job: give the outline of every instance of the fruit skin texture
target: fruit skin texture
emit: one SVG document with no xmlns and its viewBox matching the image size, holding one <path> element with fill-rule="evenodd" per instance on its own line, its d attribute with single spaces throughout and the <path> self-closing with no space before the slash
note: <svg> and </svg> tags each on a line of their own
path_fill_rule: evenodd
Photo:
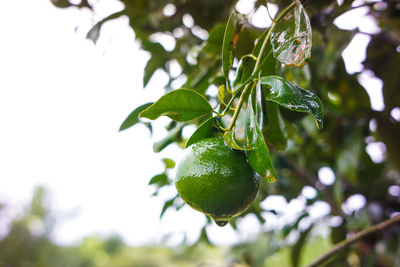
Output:
<svg viewBox="0 0 400 267">
<path fill-rule="evenodd" d="M 221 226 L 225 225 L 230 218 L 238 215 L 245 210 L 254 200 L 257 194 L 260 182 L 259 178 L 248 164 L 244 153 L 233 150 L 226 146 L 222 138 L 213 137 L 199 141 L 188 148 L 183 159 L 177 167 L 177 171 L 175 184 L 178 192 L 181 197 L 189 206 L 210 216 Z"/>
</svg>

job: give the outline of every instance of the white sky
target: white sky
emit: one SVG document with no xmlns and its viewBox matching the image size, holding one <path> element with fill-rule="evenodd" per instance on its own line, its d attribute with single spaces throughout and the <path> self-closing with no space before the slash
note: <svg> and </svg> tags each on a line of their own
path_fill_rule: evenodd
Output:
<svg viewBox="0 0 400 267">
<path fill-rule="evenodd" d="M 148 186 L 149 178 L 163 170 L 160 158 L 171 155 L 176 158 L 180 150 L 172 146 L 159 155 L 152 152 L 152 141 L 160 139 L 166 132 L 160 125 L 156 130 L 154 138 L 150 140 L 148 130 L 142 125 L 119 133 L 118 129 L 121 123 L 133 109 L 143 103 L 157 99 L 162 93 L 162 83 L 165 78 L 162 74 L 151 81 L 147 89 L 142 90 L 142 73 L 148 54 L 139 51 L 127 19 L 123 18 L 105 24 L 97 47 L 83 37 L 96 19 L 83 10 L 54 8 L 48 0 L 0 1 L 0 203 L 6 202 L 8 206 L 0 215 L 6 217 L 15 216 L 31 197 L 34 186 L 41 184 L 49 188 L 52 198 L 52 207 L 60 214 L 68 215 L 57 227 L 54 239 L 61 243 L 70 243 L 90 234 L 120 233 L 130 245 L 152 244 L 159 242 L 164 234 L 175 232 L 171 244 L 179 242 L 186 232 L 189 241 L 195 240 L 204 221 L 204 216 L 186 206 L 178 212 L 168 211 L 160 223 L 159 214 L 164 200 L 176 194 L 173 189 L 162 192 L 161 197 L 150 197 L 154 189 Z M 261 227 L 253 216 L 248 216 L 238 224 L 243 231 L 236 234 L 230 226 L 219 228 L 214 224 L 207 228 L 211 240 L 220 245 L 229 244 L 256 235 Z M 101 18 L 122 7 L 115 1 L 100 1 L 96 15 Z M 304 198 L 286 204 L 296 213 Z M 4 221 L 0 221 L 0 235 L 5 228 Z M 270 217 L 270 222 L 279 224 L 279 220 Z M 277 201 L 283 202 L 278 196 Z"/>
<path fill-rule="evenodd" d="M 54 8 L 48 0 L 26 1 L 1 1 L 0 6 L 0 121 L 1 128 L 0 139 L 0 200 L 9 202 L 10 207 L 5 211 L 13 214 L 30 199 L 34 185 L 43 184 L 49 188 L 53 198 L 52 206 L 67 213 L 71 212 L 77 216 L 65 220 L 56 231 L 56 239 L 63 242 L 69 242 L 91 233 L 120 232 L 131 245 L 157 241 L 162 233 L 167 233 L 175 229 L 188 230 L 196 235 L 203 219 L 201 215 L 188 216 L 184 211 L 174 215 L 176 220 L 167 214 L 161 225 L 158 218 L 163 203 L 160 198 L 150 198 L 153 188 L 147 186 L 149 178 L 163 170 L 159 155 L 153 153 L 148 130 L 142 125 L 118 134 L 119 126 L 132 109 L 145 102 L 155 100 L 163 91 L 152 83 L 147 90 L 142 90 L 142 73 L 147 54 L 139 52 L 126 18 L 106 24 L 104 28 L 104 36 L 96 47 L 83 37 L 91 23 L 90 13 L 73 9 L 63 10 Z M 155 139 L 159 140 L 164 133 L 161 127 Z M 165 192 L 164 199 L 175 192 Z M 75 33 L 74 28 L 78 25 L 82 27 Z M 192 222 L 192 218 L 197 218 L 197 222 Z"/>
</svg>

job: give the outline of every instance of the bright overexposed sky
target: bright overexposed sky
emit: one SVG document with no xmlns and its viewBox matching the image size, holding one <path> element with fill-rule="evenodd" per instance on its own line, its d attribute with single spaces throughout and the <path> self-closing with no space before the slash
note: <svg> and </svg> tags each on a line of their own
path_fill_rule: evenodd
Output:
<svg viewBox="0 0 400 267">
<path fill-rule="evenodd" d="M 118 1 L 99 1 L 94 17 L 89 11 L 73 9 L 60 10 L 52 6 L 49 0 L 2 0 L 0 4 L 0 201 L 7 206 L 0 214 L 1 218 L 10 218 L 18 214 L 31 197 L 35 185 L 46 185 L 51 195 L 51 206 L 61 218 L 54 234 L 54 239 L 61 243 L 72 243 L 87 235 L 118 233 L 131 245 L 152 244 L 159 242 L 165 234 L 174 233 L 170 244 L 178 243 L 186 234 L 189 241 L 197 239 L 200 227 L 206 222 L 204 216 L 186 206 L 178 212 L 168 211 L 161 222 L 159 216 L 164 200 L 176 194 L 173 187 L 161 192 L 160 197 L 149 197 L 155 189 L 146 185 L 152 176 L 164 171 L 160 159 L 166 157 L 179 158 L 181 150 L 173 146 L 158 154 L 153 153 L 152 142 L 161 139 L 166 132 L 161 125 L 169 120 L 161 119 L 152 139 L 144 126 L 140 125 L 122 132 L 118 132 L 120 124 L 135 107 L 158 98 L 164 92 L 162 87 L 166 77 L 159 72 L 146 89 L 142 89 L 142 74 L 148 54 L 141 52 L 126 18 L 121 18 L 105 24 L 97 46 L 85 39 L 85 35 L 95 21 L 123 8 Z M 269 225 L 261 227 L 252 215 L 238 221 L 241 232 L 235 233 L 230 225 L 220 229 L 214 224 L 207 228 L 210 239 L 217 244 L 223 245 L 245 239 L 274 224 L 280 225 L 278 218 L 269 218 Z M 315 193 L 312 188 L 304 188 L 304 196 L 288 203 L 280 196 L 269 198 L 262 205 L 266 207 L 279 203 L 295 212 L 304 207 L 305 199 Z M 357 72 L 365 52 L 355 47 L 352 51 L 360 56 L 358 61 L 345 60 L 348 72 Z M 355 45 L 366 45 L 370 37 L 361 36 Z M 0 220 L 0 235 L 5 233 L 7 222 Z M 320 203 L 315 206 L 324 213 L 328 209 Z M 371 89 L 379 96 L 379 86 Z M 261 20 L 253 19 L 254 24 L 262 24 Z M 363 74 L 362 79 L 368 79 L 368 74 Z M 260 15 L 266 10 L 259 10 Z"/>
</svg>

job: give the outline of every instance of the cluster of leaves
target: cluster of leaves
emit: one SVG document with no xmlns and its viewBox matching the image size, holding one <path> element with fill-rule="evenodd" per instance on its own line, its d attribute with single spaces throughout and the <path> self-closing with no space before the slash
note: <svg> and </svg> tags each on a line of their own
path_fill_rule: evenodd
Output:
<svg viewBox="0 0 400 267">
<path fill-rule="evenodd" d="M 283 11 L 271 27 L 259 36 L 252 49 L 251 53 L 243 55 L 239 60 L 238 66 L 233 69 L 234 54 L 241 30 L 245 22 L 245 16 L 234 12 L 230 15 L 223 36 L 222 45 L 220 43 L 222 71 L 223 76 L 209 85 L 219 86 L 218 99 L 219 105 L 214 109 L 204 96 L 197 92 L 195 88 L 184 88 L 173 90 L 167 93 L 154 103 L 142 105 L 133 111 L 122 125 L 120 129 L 125 129 L 139 121 L 138 116 L 154 120 L 161 116 L 167 116 L 177 122 L 185 122 L 176 126 L 171 132 L 175 133 L 175 129 L 191 123 L 200 117 L 203 122 L 188 140 L 186 147 L 202 139 L 218 134 L 218 131 L 213 131 L 213 126 L 223 134 L 226 144 L 234 149 L 245 150 L 248 156 L 248 161 L 255 171 L 270 181 L 276 181 L 276 176 L 266 142 L 281 149 L 286 148 L 286 134 L 283 128 L 283 122 L 278 109 L 278 105 L 293 111 L 313 113 L 319 126 L 322 127 L 322 103 L 316 95 L 281 77 L 275 76 L 276 68 L 270 68 L 279 62 L 287 65 L 303 66 L 310 54 L 311 46 L 311 30 L 309 20 L 300 2 L 296 1 Z M 229 125 L 225 124 L 224 116 L 231 117 Z M 232 107 L 234 102 L 239 95 L 240 97 L 236 106 Z M 229 78 L 233 72 L 235 77 L 232 83 Z M 209 39 L 216 39 L 212 34 Z M 207 49 L 207 44 L 202 47 Z M 212 117 L 213 112 L 217 115 Z"/>
<path fill-rule="evenodd" d="M 170 122 L 168 136 L 155 147 L 155 151 L 160 151 L 171 143 L 190 144 L 205 136 L 226 132 L 225 138 L 230 145 L 246 149 L 247 145 L 246 134 L 255 137 L 249 145 L 264 148 L 259 153 L 271 152 L 271 162 L 279 181 L 262 185 L 258 198 L 260 202 L 271 194 L 283 195 L 288 201 L 299 196 L 304 186 L 310 186 L 318 190 L 317 196 L 307 200 L 307 208 L 320 200 L 328 203 L 331 211 L 326 217 L 339 216 L 343 222 L 339 227 L 332 227 L 332 241 L 336 243 L 351 233 L 387 218 L 400 209 L 400 202 L 396 192 L 400 179 L 400 123 L 392 115 L 400 106 L 399 92 L 400 78 L 396 71 L 400 63 L 400 55 L 397 51 L 400 44 L 400 8 L 396 1 L 386 0 L 377 3 L 366 1 L 345 1 L 340 5 L 334 0 L 302 2 L 310 17 L 310 25 L 306 21 L 301 7 L 290 13 L 293 19 L 304 22 L 293 26 L 290 17 L 275 23 L 270 35 L 270 39 L 254 76 L 253 72 L 263 41 L 268 32 L 253 25 L 240 15 L 229 16 L 236 2 L 204 0 L 196 1 L 167 1 L 176 8 L 173 15 L 162 13 L 168 3 L 160 1 L 120 0 L 126 5 L 124 10 L 101 21 L 90 32 L 89 37 L 97 40 L 101 24 L 119 15 L 127 15 L 142 47 L 152 55 L 145 69 L 144 85 L 150 80 L 156 69 L 163 69 L 170 77 L 165 96 L 177 97 L 177 90 L 186 102 L 196 98 L 197 113 L 187 112 L 176 106 L 169 110 L 161 109 L 143 112 L 143 116 L 167 115 L 180 122 Z M 338 17 L 361 4 L 369 10 L 368 15 L 375 19 L 381 30 L 370 35 L 364 69 L 372 71 L 383 83 L 384 109 L 379 111 L 372 109 L 368 95 L 359 82 L 359 73 L 348 74 L 341 56 L 342 52 L 359 30 L 340 30 L 332 22 Z M 332 266 L 351 264 L 345 259 L 356 257 L 362 266 L 366 264 L 389 266 L 394 262 L 398 245 L 393 233 L 399 233 L 399 228 L 394 227 L 379 238 L 375 236 L 346 251 L 331 262 Z M 281 89 L 292 96 L 300 94 L 306 103 L 319 103 L 310 93 L 314 92 L 324 104 L 324 128 L 318 131 L 312 118 L 303 112 L 311 112 L 320 123 L 322 118 L 314 105 L 295 104 L 299 109 L 291 110 L 288 102 L 281 102 Z M 346 213 L 342 208 L 347 199 L 354 194 L 365 196 L 366 204 L 361 210 Z M 264 211 L 256 201 L 243 216 L 254 213 L 262 224 L 266 221 L 264 214 L 280 214 L 272 206 Z M 378 144 L 386 148 L 386 156 L 380 161 L 373 160 L 365 148 L 372 144 Z M 333 185 L 322 184 L 318 179 L 317 173 L 323 167 L 329 167 L 336 176 Z M 306 208 L 293 223 L 286 225 L 286 234 L 299 229 L 299 225 L 311 218 Z M 169 35 L 175 39 L 175 47 L 169 52 L 154 38 L 155 34 Z M 293 265 L 297 264 L 302 245 L 315 221 L 302 233 L 297 246 L 293 246 Z M 126 122 L 124 128 L 140 123 L 149 123 L 137 117 L 139 113 L 150 107 L 152 102 L 135 110 L 130 117 L 131 123 Z M 238 108 L 239 101 L 235 100 L 245 91 L 250 84 L 232 129 L 227 131 L 234 113 L 228 105 Z M 188 141 L 182 137 L 182 129 L 189 124 L 195 124 L 200 127 Z M 312 60 L 303 61 L 310 53 L 301 46 L 309 47 L 311 38 L 300 33 L 308 31 L 312 25 Z M 172 75 L 169 68 L 172 61 L 176 61 L 182 70 L 179 76 Z M 270 2 L 275 3 L 283 11 L 292 1 L 276 0 Z M 181 22 L 185 15 L 194 19 L 194 26 L 186 26 Z M 179 207 L 182 203 L 175 198 L 167 207 Z M 384 251 L 375 249 L 379 239 L 385 247 Z M 255 1 L 253 12 L 265 2 Z M 228 106 L 228 111 L 226 117 L 218 117 Z M 192 114 L 193 118 L 182 118 L 180 114 Z M 212 92 L 215 87 L 219 88 L 216 98 Z M 218 104 L 217 110 L 213 109 L 208 103 Z M 183 77 L 186 83 L 175 86 Z M 203 36 L 199 32 L 208 32 L 208 39 Z M 236 227 L 236 222 L 232 220 L 232 226 Z"/>
</svg>

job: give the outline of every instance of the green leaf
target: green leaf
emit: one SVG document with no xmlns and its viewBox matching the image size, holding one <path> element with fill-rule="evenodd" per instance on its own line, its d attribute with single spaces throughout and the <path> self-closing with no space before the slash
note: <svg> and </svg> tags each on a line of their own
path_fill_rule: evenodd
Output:
<svg viewBox="0 0 400 267">
<path fill-rule="evenodd" d="M 114 19 L 115 19 L 127 13 L 125 12 L 127 11 L 123 10 L 118 12 L 117 12 L 110 15 L 101 20 L 92 27 L 88 32 L 86 36 L 86 38 L 92 40 L 94 44 L 96 44 L 100 35 L 100 30 L 103 24 L 108 21 Z M 56 2 L 69 2 L 67 1 L 53 1 L 53 3 Z"/>
<path fill-rule="evenodd" d="M 209 33 L 209 36 L 203 49 L 203 51 L 213 54 L 219 54 L 221 50 L 223 44 L 223 40 L 225 29 L 225 25 L 223 24 L 218 24 L 214 27 L 213 27 Z"/>
<path fill-rule="evenodd" d="M 123 123 L 121 125 L 119 131 L 121 131 L 131 127 L 138 123 L 140 121 L 139 118 L 139 113 L 148 107 L 153 104 L 152 101 L 151 103 L 147 103 L 142 105 L 138 107 L 130 113 Z"/>
<path fill-rule="evenodd" d="M 161 68 L 165 68 L 164 67 L 166 63 L 170 58 L 168 55 L 168 53 L 160 43 L 158 43 L 147 41 L 143 41 L 142 44 L 142 49 L 147 51 L 150 52 L 151 56 L 146 65 L 144 70 L 143 81 L 143 87 L 146 87 L 151 78 L 157 69 Z"/>
<path fill-rule="evenodd" d="M 59 8 L 65 8 L 73 6 L 69 1 L 70 0 L 50 0 L 54 6 L 55 6 Z"/>
<path fill-rule="evenodd" d="M 317 96 L 310 91 L 304 89 L 280 77 L 276 76 L 268 76 L 260 78 L 260 82 L 262 86 L 266 86 L 270 88 L 269 92 L 266 93 L 266 99 L 274 102 L 291 110 L 300 112 L 304 112 L 308 113 L 313 114 L 316 120 L 318 128 L 323 128 L 323 109 L 321 101 Z"/>
<path fill-rule="evenodd" d="M 300 1 L 296 1 L 296 5 L 285 14 L 283 18 L 277 22 L 276 26 L 273 29 L 271 35 L 271 41 L 274 57 L 284 64 L 287 65 L 292 65 L 301 67 L 305 64 L 305 60 L 309 58 L 311 54 L 312 38 L 311 25 L 308 17 Z"/>
<path fill-rule="evenodd" d="M 270 101 L 266 101 L 266 122 L 264 122 L 263 133 L 264 136 L 270 144 L 277 148 L 277 149 L 282 150 L 286 149 L 287 143 L 287 136 L 284 122 L 281 115 L 279 110 L 279 106 L 275 103 Z"/>
<path fill-rule="evenodd" d="M 269 30 L 269 28 L 265 30 L 262 35 L 260 35 L 256 42 L 254 47 L 252 53 L 254 56 L 258 56 L 261 49 L 263 43 L 265 39 L 268 34 Z M 265 54 L 265 51 L 264 52 Z"/>
<path fill-rule="evenodd" d="M 218 98 L 221 102 L 223 105 L 227 106 L 227 102 L 228 104 L 230 99 L 231 99 L 232 95 L 227 89 L 225 85 L 223 83 L 218 89 Z"/>
<path fill-rule="evenodd" d="M 246 129 L 246 141 L 248 138 L 250 145 L 255 149 L 248 151 L 247 155 L 249 164 L 261 177 L 266 178 L 268 182 L 273 182 L 277 180 L 277 178 L 272 162 L 269 152 L 269 150 L 266 144 L 257 119 L 256 109 L 254 109 L 252 104 L 249 104 L 249 121 L 248 126 Z"/>
<path fill-rule="evenodd" d="M 175 167 L 175 162 L 171 159 L 167 158 L 163 158 L 162 161 L 164 162 L 166 169 L 171 169 Z"/>
<path fill-rule="evenodd" d="M 186 147 L 186 148 L 195 143 L 209 137 L 213 129 L 213 124 L 215 120 L 215 117 L 211 117 L 201 124 L 197 129 L 192 135 L 187 142 Z"/>
<path fill-rule="evenodd" d="M 167 175 L 164 173 L 162 174 L 156 175 L 152 177 L 149 183 L 149 185 L 151 185 L 155 184 L 159 187 L 161 187 L 165 185 L 169 184 Z"/>
<path fill-rule="evenodd" d="M 230 147 L 234 149 L 241 150 L 246 150 L 244 151 L 250 150 L 254 148 L 252 143 L 248 142 L 248 138 L 246 138 L 246 132 L 248 128 L 249 120 L 249 110 L 247 107 L 247 101 L 245 101 L 242 106 L 240 110 L 239 114 L 235 122 L 233 129 L 224 133 L 224 139 L 226 144 Z"/>
<path fill-rule="evenodd" d="M 240 31 L 245 21 L 244 15 L 239 14 L 233 11 L 230 16 L 227 23 L 225 30 L 223 41 L 222 52 L 222 62 L 223 72 L 226 78 L 228 78 L 230 69 L 231 69 L 233 62 L 233 51 L 237 43 Z"/>
<path fill-rule="evenodd" d="M 261 76 L 271 75 L 276 74 L 276 61 L 272 53 L 271 49 L 265 49 L 264 53 L 262 57 L 262 61 L 263 65 L 260 71 Z M 269 29 L 266 29 L 262 35 L 258 38 L 256 43 L 251 54 L 257 57 L 259 54 L 263 43 L 267 35 L 268 35 Z"/>
<path fill-rule="evenodd" d="M 184 126 L 185 125 L 181 124 L 173 128 L 169 131 L 166 137 L 165 137 L 161 140 L 153 144 L 153 150 L 156 154 L 157 153 L 161 151 L 169 145 L 176 141 L 180 139 L 182 134 L 182 129 Z"/>
<path fill-rule="evenodd" d="M 226 144 L 227 145 L 232 148 L 238 150 L 246 150 L 246 149 L 238 144 L 237 144 L 235 136 L 235 132 L 234 130 L 230 130 L 225 132 L 223 138 Z"/>
<path fill-rule="evenodd" d="M 173 206 L 175 200 L 178 196 L 177 194 L 176 196 L 166 201 L 163 206 L 162 210 L 160 214 L 160 219 L 162 218 L 166 211 L 169 207 Z"/>
<path fill-rule="evenodd" d="M 233 82 L 233 86 L 234 88 L 242 84 L 251 76 L 253 69 L 255 65 L 256 60 L 252 57 L 248 55 L 247 55 L 243 57 L 242 58 L 239 63 L 237 72 L 235 80 Z"/>
<path fill-rule="evenodd" d="M 139 114 L 139 117 L 144 117 L 149 119 L 154 120 L 161 116 L 167 116 L 176 121 L 181 122 L 191 120 L 200 116 L 205 115 L 211 113 L 213 109 L 208 102 L 206 98 L 192 90 L 188 89 L 177 89 L 166 94 L 153 104 Z"/>
</svg>

